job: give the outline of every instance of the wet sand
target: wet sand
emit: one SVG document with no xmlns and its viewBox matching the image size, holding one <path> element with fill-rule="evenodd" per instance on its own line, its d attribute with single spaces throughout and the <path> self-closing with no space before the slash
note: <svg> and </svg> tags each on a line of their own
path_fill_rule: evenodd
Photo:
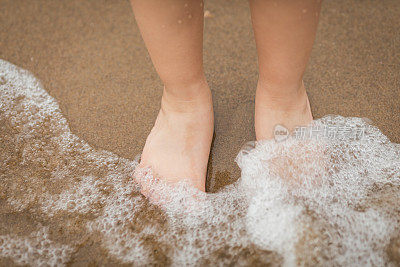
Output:
<svg viewBox="0 0 400 267">
<path fill-rule="evenodd" d="M 64 2 L 0 0 L 0 58 L 8 61 L 30 71 L 42 81 L 44 87 L 58 102 L 73 132 L 94 147 L 111 151 L 125 158 L 132 159 L 140 152 L 157 114 L 162 85 L 152 65 L 138 30 L 128 1 L 72 1 Z M 336 0 L 324 2 L 317 38 L 304 79 L 309 95 L 314 116 L 318 118 L 328 114 L 335 114 L 370 118 L 392 142 L 400 143 L 400 35 L 399 26 L 400 2 L 395 0 L 373 1 Z M 212 174 L 207 183 L 207 189 L 213 192 L 239 178 L 239 169 L 233 160 L 245 141 L 254 140 L 253 122 L 254 92 L 257 80 L 257 69 L 256 54 L 247 1 L 241 0 L 230 1 L 214 0 L 206 2 L 206 9 L 213 15 L 205 19 L 204 58 L 207 77 L 213 91 L 216 121 L 215 129 L 216 137 L 212 154 Z"/>
</svg>

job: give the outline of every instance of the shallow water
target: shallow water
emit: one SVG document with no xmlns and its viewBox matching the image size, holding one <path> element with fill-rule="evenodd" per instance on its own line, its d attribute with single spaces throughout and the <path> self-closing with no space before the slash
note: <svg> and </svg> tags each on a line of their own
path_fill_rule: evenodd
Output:
<svg viewBox="0 0 400 267">
<path fill-rule="evenodd" d="M 313 137 L 291 136 L 283 142 L 268 141 L 250 143 L 240 151 L 236 159 L 242 173 L 238 181 L 215 194 L 205 194 L 189 187 L 184 182 L 173 187 L 163 184 L 148 173 L 142 177 L 148 183 L 152 182 L 152 203 L 140 194 L 140 188 L 131 178 L 137 163 L 117 156 L 107 151 L 96 150 L 72 133 L 56 102 L 31 74 L 5 61 L 0 60 L 0 264 L 60 265 L 77 264 L 124 264 L 145 265 L 151 263 L 173 265 L 299 265 L 400 265 L 400 145 L 390 142 L 379 130 L 364 119 L 327 116 L 314 122 L 307 130 L 312 132 Z"/>
</svg>

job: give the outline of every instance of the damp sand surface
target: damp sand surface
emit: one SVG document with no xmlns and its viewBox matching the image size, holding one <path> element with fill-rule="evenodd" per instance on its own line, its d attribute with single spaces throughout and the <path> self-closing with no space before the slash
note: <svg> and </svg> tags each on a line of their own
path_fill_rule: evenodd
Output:
<svg viewBox="0 0 400 267">
<path fill-rule="evenodd" d="M 105 150 L 95 149 L 72 132 L 55 99 L 50 96 L 32 74 L 8 62 L 0 60 L 0 69 L 1 175 L 0 185 L 1 199 L 0 259 L 18 264 L 39 265 L 93 264 L 166 264 L 176 266 L 188 265 L 233 264 L 249 266 L 270 264 L 280 266 L 327 264 L 337 266 L 381 265 L 399 264 L 400 243 L 400 145 L 392 142 L 374 126 L 364 119 L 354 117 L 328 116 L 314 121 L 305 132 L 315 133 L 317 129 L 331 134 L 302 139 L 297 136 L 289 136 L 285 141 L 277 142 L 273 140 L 248 143 L 237 155 L 236 161 L 241 170 L 241 177 L 234 183 L 214 193 L 204 193 L 189 186 L 184 181 L 173 186 L 165 184 L 147 171 L 140 178 L 142 183 L 138 184 L 133 180 L 133 171 L 139 162 L 123 158 Z M 144 183 L 152 188 L 149 201 L 140 192 L 140 186 Z"/>
<path fill-rule="evenodd" d="M 158 112 L 163 87 L 153 67 L 135 22 L 129 2 L 124 0 L 106 1 L 89 0 L 85 1 L 72 0 L 67 3 L 46 1 L 0 0 L 0 58 L 32 72 L 42 83 L 46 91 L 56 99 L 73 132 L 95 148 L 108 150 L 128 159 L 132 159 L 141 152 Z M 320 118 L 328 114 L 338 114 L 344 116 L 366 117 L 372 120 L 391 141 L 400 143 L 400 118 L 399 114 L 400 98 L 400 36 L 398 15 L 400 11 L 400 2 L 396 0 L 370 0 L 366 1 L 350 0 L 323 1 L 317 37 L 304 78 L 314 117 Z M 234 159 L 243 145 L 248 141 L 255 140 L 253 115 L 254 111 L 254 97 L 257 80 L 257 57 L 251 23 L 248 2 L 244 0 L 205 0 L 205 10 L 209 11 L 205 20 L 204 43 L 204 64 L 207 78 L 213 94 L 215 117 L 215 144 L 212 154 L 212 170 L 207 183 L 207 191 L 215 192 L 238 179 L 240 171 Z"/>
<path fill-rule="evenodd" d="M 162 209 L 146 201 L 131 180 L 131 172 L 135 165 L 134 157 L 139 153 L 156 115 L 162 86 L 153 69 L 127 2 L 71 1 L 67 4 L 36 1 L 27 2 L 2 0 L 0 14 L 0 57 L 30 71 L 36 78 L 2 60 L 0 131 L 1 142 L 0 239 L 1 252 L 0 265 L 25 264 L 38 265 L 42 263 L 82 265 L 97 264 L 143 264 L 149 262 L 178 265 L 182 263 L 256 265 L 268 263 L 275 265 L 299 263 L 322 264 L 399 263 L 398 212 L 398 161 L 398 145 L 389 142 L 400 143 L 399 114 L 399 36 L 397 15 L 400 11 L 399 1 L 325 1 L 316 42 L 305 77 L 313 111 L 317 118 L 329 113 L 371 118 L 378 127 L 370 137 L 378 144 L 369 151 L 349 140 L 338 141 L 337 150 L 329 145 L 324 150 L 353 156 L 329 160 L 325 169 L 351 179 L 342 185 L 324 172 L 310 175 L 309 159 L 302 163 L 300 178 L 328 177 L 332 187 L 320 184 L 314 196 L 304 196 L 305 186 L 280 185 L 270 176 L 291 177 L 300 169 L 279 170 L 278 166 L 294 164 L 299 157 L 290 154 L 291 146 L 271 149 L 270 144 L 249 145 L 235 158 L 245 142 L 254 139 L 252 115 L 254 91 L 257 78 L 256 56 L 246 1 L 206 1 L 205 62 L 207 76 L 213 91 L 216 116 L 216 138 L 212 156 L 212 174 L 207 182 L 207 190 L 216 194 L 201 196 L 183 185 L 177 189 L 165 189 L 158 183 L 158 190 L 172 202 Z M 364 119 L 330 116 L 319 121 L 324 125 L 337 124 L 355 129 L 369 125 Z M 194 194 L 201 208 L 190 212 L 177 208 L 179 201 L 191 199 Z M 321 145 L 315 143 L 303 148 L 318 152 L 312 160 L 321 159 Z M 342 192 L 343 200 L 333 196 L 332 190 Z M 283 151 L 288 157 L 273 159 Z M 253 183 L 255 177 L 269 178 L 263 180 Z M 265 200 L 263 189 L 270 198 Z"/>
</svg>

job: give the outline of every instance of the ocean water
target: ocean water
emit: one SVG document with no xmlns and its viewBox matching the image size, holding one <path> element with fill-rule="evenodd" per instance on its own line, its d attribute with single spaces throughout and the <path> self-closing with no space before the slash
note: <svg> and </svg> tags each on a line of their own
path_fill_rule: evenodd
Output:
<svg viewBox="0 0 400 267">
<path fill-rule="evenodd" d="M 140 187 L 132 178 L 137 162 L 119 157 L 108 151 L 94 149 L 70 131 L 67 120 L 63 117 L 55 99 L 48 95 L 39 82 L 31 73 L 0 59 L 0 265 L 103 265 L 125 264 L 139 266 L 151 264 L 179 266 L 184 265 L 227 265 L 250 266 L 264 265 L 293 266 L 301 265 L 356 266 L 400 266 L 400 145 L 393 143 L 366 119 L 327 116 L 280 142 L 266 141 L 249 143 L 239 152 L 236 161 L 241 169 L 241 177 L 233 184 L 216 193 L 208 194 L 197 191 L 183 182 L 174 186 L 168 185 L 154 178 L 149 171 L 142 172 L 141 181 L 151 185 L 150 201 L 140 194 Z"/>
</svg>

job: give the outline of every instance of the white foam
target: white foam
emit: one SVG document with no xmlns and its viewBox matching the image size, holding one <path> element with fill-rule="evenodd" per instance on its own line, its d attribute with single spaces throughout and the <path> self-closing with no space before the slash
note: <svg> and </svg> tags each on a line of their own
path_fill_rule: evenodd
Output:
<svg viewBox="0 0 400 267">
<path fill-rule="evenodd" d="M 56 222 L 68 230 L 70 221 L 61 219 L 65 214 L 79 217 L 82 221 L 81 230 L 100 240 L 100 245 L 112 260 L 139 265 L 153 263 L 179 265 L 226 265 L 230 264 L 249 265 L 257 263 L 279 265 L 326 265 L 369 266 L 390 264 L 387 248 L 398 235 L 400 223 L 400 146 L 389 141 L 379 130 L 364 119 L 329 116 L 313 122 L 313 126 L 328 127 L 340 127 L 344 129 L 366 129 L 363 138 L 355 139 L 349 136 L 302 140 L 290 136 L 285 142 L 265 141 L 250 144 L 241 150 L 236 160 L 242 171 L 239 181 L 214 194 L 202 193 L 182 182 L 174 186 L 168 185 L 153 177 L 150 170 L 144 170 L 138 180 L 150 190 L 147 194 L 161 209 L 147 201 L 140 193 L 140 186 L 131 179 L 138 161 L 129 161 L 106 151 L 96 150 L 71 132 L 55 100 L 51 98 L 31 74 L 5 61 L 0 60 L 0 121 L 4 122 L 3 128 L 10 130 L 0 134 L 3 143 L 12 152 L 1 151 L 1 168 L 6 174 L 1 176 L 0 191 L 5 193 L 5 199 L 13 213 L 29 211 L 50 224 Z M 7 245 L 7 255 L 17 263 L 34 265 L 46 260 L 22 256 L 19 248 Z M 33 237 L 18 237 L 11 233 L 2 238 L 8 243 L 28 244 Z M 65 247 L 48 240 L 51 248 L 64 251 L 79 250 L 73 241 Z M 62 262 L 66 261 L 69 254 L 64 252 Z"/>
<path fill-rule="evenodd" d="M 64 191 L 60 194 L 55 196 L 49 194 L 46 199 L 42 204 L 42 210 L 50 216 L 54 215 L 55 212 L 63 210 L 70 212 L 74 212 L 81 213 L 85 214 L 90 212 L 95 213 L 96 209 L 94 208 L 96 203 L 100 203 L 104 200 L 104 196 L 101 195 L 99 187 L 101 186 L 101 182 L 94 177 L 89 176 L 87 177 L 82 177 L 82 181 L 73 186 L 72 189 Z"/>
<path fill-rule="evenodd" d="M 65 266 L 73 251 L 73 249 L 67 245 L 58 244 L 48 239 L 48 228 L 43 227 L 39 230 L 32 233 L 27 237 L 19 237 L 8 235 L 0 236 L 0 257 L 7 257 L 12 259 L 15 263 L 23 265 L 46 266 Z"/>
</svg>

